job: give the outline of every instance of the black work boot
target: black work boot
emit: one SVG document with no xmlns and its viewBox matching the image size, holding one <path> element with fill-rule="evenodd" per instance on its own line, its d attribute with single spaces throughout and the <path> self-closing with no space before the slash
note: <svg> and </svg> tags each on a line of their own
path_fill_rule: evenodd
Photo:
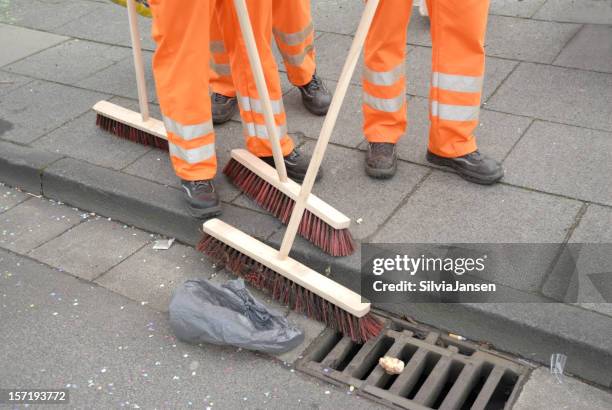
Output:
<svg viewBox="0 0 612 410">
<path fill-rule="evenodd" d="M 366 174 L 374 178 L 381 179 L 387 179 L 392 177 L 396 173 L 397 165 L 397 153 L 396 144 L 392 143 L 369 143 L 366 153 L 366 157 L 365 166 Z"/>
<path fill-rule="evenodd" d="M 213 180 L 209 180 L 189 181 L 180 179 L 182 187 L 185 191 L 185 195 L 188 207 L 193 216 L 197 218 L 208 218 L 221 214 L 221 208 L 219 202 L 219 198 L 214 186 Z"/>
<path fill-rule="evenodd" d="M 311 156 L 301 153 L 296 149 L 295 149 L 284 158 L 285 165 L 288 177 L 299 183 L 303 182 L 308 166 L 310 162 Z M 275 167 L 273 156 L 268 157 L 261 157 L 261 159 L 273 167 Z M 316 181 L 320 180 L 323 172 L 320 167 L 316 177 Z"/>
<path fill-rule="evenodd" d="M 218 93 L 212 93 L 211 98 L 212 110 L 212 114 L 213 124 L 222 124 L 228 121 L 232 118 L 236 111 L 237 107 L 237 97 L 228 97 Z"/>
<path fill-rule="evenodd" d="M 314 73 L 311 80 L 308 84 L 298 87 L 301 93 L 303 104 L 307 110 L 316 115 L 322 116 L 327 114 L 332 98 L 330 93 L 321 79 Z"/>
<path fill-rule="evenodd" d="M 431 163 L 441 166 L 449 167 L 453 169 L 463 178 L 471 182 L 479 184 L 488 185 L 493 184 L 501 180 L 504 175 L 504 170 L 501 164 L 495 160 L 482 154 L 478 150 L 460 157 L 452 158 L 442 157 L 432 153 L 428 150 L 426 158 Z"/>
</svg>

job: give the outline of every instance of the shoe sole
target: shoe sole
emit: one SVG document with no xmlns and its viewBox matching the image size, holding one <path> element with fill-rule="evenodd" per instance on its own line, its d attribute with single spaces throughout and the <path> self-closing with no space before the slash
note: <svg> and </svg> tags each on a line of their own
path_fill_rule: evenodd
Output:
<svg viewBox="0 0 612 410">
<path fill-rule="evenodd" d="M 194 208 L 188 205 L 189 212 L 194 218 L 199 219 L 207 219 L 221 215 L 222 211 L 221 206 L 217 206 L 203 209 Z"/>
<path fill-rule="evenodd" d="M 317 116 L 325 116 L 327 113 L 329 109 L 329 106 L 323 109 L 310 106 L 306 103 L 304 103 L 304 107 L 312 114 L 316 115 Z"/>
<path fill-rule="evenodd" d="M 397 162 L 391 168 L 385 169 L 375 168 L 371 167 L 366 164 L 365 167 L 366 174 L 371 177 L 377 179 L 389 179 L 395 175 L 397 168 Z"/>
<path fill-rule="evenodd" d="M 480 174 L 476 174 L 466 170 L 458 166 L 451 160 L 447 160 L 443 158 L 433 157 L 428 154 L 426 157 L 427 161 L 433 164 L 447 168 L 453 169 L 459 176 L 468 181 L 474 183 L 482 185 L 491 185 L 496 183 L 502 179 L 504 175 L 503 168 L 500 173 L 489 176 L 484 176 Z"/>
</svg>

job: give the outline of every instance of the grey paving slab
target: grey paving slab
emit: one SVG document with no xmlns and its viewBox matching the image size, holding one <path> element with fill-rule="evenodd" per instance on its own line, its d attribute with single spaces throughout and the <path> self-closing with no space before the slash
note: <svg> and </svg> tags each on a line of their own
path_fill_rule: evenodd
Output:
<svg viewBox="0 0 612 410">
<path fill-rule="evenodd" d="M 612 73 L 612 25 L 585 25 L 563 50 L 559 56 L 555 59 L 554 64 L 567 67 L 581 68 L 579 69 L 607 72 Z"/>
<path fill-rule="evenodd" d="M 126 9 L 110 2 L 97 2 L 90 12 L 59 27 L 53 29 L 54 32 L 72 37 L 84 39 L 111 44 L 129 47 L 131 43 L 130 40 L 128 20 Z M 151 38 L 151 19 L 139 16 L 138 21 L 141 37 L 142 47 L 146 50 L 154 50 L 154 43 Z"/>
<path fill-rule="evenodd" d="M 351 44 L 353 39 L 351 36 L 329 33 L 325 33 L 317 39 L 317 54 L 316 58 L 317 64 L 317 73 L 323 78 L 334 81 L 338 80 L 349 50 Z M 352 83 L 359 84 L 361 80 L 362 64 L 362 55 L 356 67 L 355 72 L 352 78 Z"/>
<path fill-rule="evenodd" d="M 491 14 L 511 16 L 522 17 L 531 17 L 547 0 L 491 0 L 489 10 Z"/>
<path fill-rule="evenodd" d="M 431 73 L 431 48 L 415 46 L 409 46 L 406 65 L 407 79 L 407 93 L 413 95 L 424 97 L 428 97 Z M 508 75 L 516 65 L 516 62 L 493 57 L 489 57 L 486 61 L 485 78 L 483 88 L 482 101 L 486 101 L 499 85 Z"/>
<path fill-rule="evenodd" d="M 29 198 L 29 196 L 22 192 L 4 185 L 5 184 L 0 184 L 0 213 L 5 211 L 15 206 Z"/>
<path fill-rule="evenodd" d="M 488 22 L 488 28 L 485 41 L 485 46 L 487 55 L 519 60 L 547 63 L 551 63 L 565 45 L 575 34 L 581 26 L 577 24 L 539 21 L 521 18 L 498 16 L 490 16 Z"/>
<path fill-rule="evenodd" d="M 27 77 L 14 74 L 3 71 L 0 71 L 0 97 L 3 97 L 18 88 L 23 86 L 32 81 L 32 79 Z"/>
<path fill-rule="evenodd" d="M 549 0 L 543 5 L 533 17 L 539 19 L 559 21 L 565 21 L 583 23 L 606 24 L 612 24 L 612 2 L 609 0 Z"/>
<path fill-rule="evenodd" d="M 552 197 L 502 185 L 483 187 L 461 180 L 455 175 L 435 171 L 390 219 L 371 240 L 375 242 L 394 243 L 553 243 L 562 241 L 566 231 L 572 224 L 580 206 L 579 202 Z M 555 247 L 522 255 L 525 265 L 516 263 L 506 253 L 491 248 L 491 258 L 500 268 L 487 272 L 483 278 L 515 289 L 532 292 L 536 291 L 556 253 Z"/>
<path fill-rule="evenodd" d="M 522 63 L 504 83 L 487 103 L 487 107 L 505 112 L 528 116 L 573 125 L 605 130 L 612 130 L 612 123 L 610 119 L 612 112 L 611 96 L 612 92 L 612 75 L 608 74 L 527 63 Z"/>
<path fill-rule="evenodd" d="M 110 94 L 134 99 L 138 99 L 135 74 L 132 57 L 128 57 L 113 65 L 92 75 L 87 78 L 76 83 L 77 86 Z M 143 55 L 145 71 L 145 76 L 149 101 L 156 101 L 155 85 L 152 73 L 151 52 L 144 52 Z"/>
<path fill-rule="evenodd" d="M 135 252 L 149 240 L 149 235 L 144 232 L 104 218 L 96 218 L 84 222 L 30 252 L 28 256 L 61 270 L 85 279 L 90 280 L 107 271 Z"/>
<path fill-rule="evenodd" d="M 72 20 L 77 19 L 98 7 L 97 2 L 76 0 L 39 0 L 35 1 L 31 0 L 12 0 L 0 2 L 0 22 L 10 24 L 42 30 L 51 30 L 60 26 Z"/>
<path fill-rule="evenodd" d="M 580 199 L 612 205 L 612 187 L 609 182 L 612 174 L 612 165 L 609 160 L 609 154 L 612 150 L 612 133 L 588 130 L 569 126 L 536 121 L 517 145 L 505 162 L 507 170 L 506 182 Z"/>
<path fill-rule="evenodd" d="M 395 178 L 388 180 L 374 180 L 368 177 L 363 170 L 364 153 L 357 151 L 335 146 L 329 146 L 322 165 L 325 171 L 324 177 L 314 185 L 313 193 L 351 218 L 351 232 L 355 238 L 360 239 L 372 234 L 385 220 L 392 211 L 398 206 L 417 183 L 426 173 L 427 169 L 410 164 L 400 163 Z M 312 152 L 315 142 L 308 142 L 305 146 L 306 152 Z M 250 200 L 240 197 L 236 203 Z M 355 222 L 360 219 L 360 223 Z"/>
<path fill-rule="evenodd" d="M 340 112 L 333 134 L 330 142 L 349 147 L 355 147 L 363 141 L 363 122 L 361 105 L 362 103 L 362 89 L 360 86 L 350 85 Z M 288 118 L 288 129 L 292 132 L 298 132 L 303 133 L 306 137 L 317 139 L 325 117 L 321 117 L 315 116 L 305 109 L 301 100 L 301 94 L 298 90 L 294 90 L 284 96 L 284 103 Z M 336 82 L 329 80 L 325 82 L 331 93 L 335 90 Z"/>
<path fill-rule="evenodd" d="M 79 89 L 54 83 L 38 80 L 16 90 L 11 93 L 10 97 L 0 101 L 0 117 L 13 124 L 13 128 L 3 135 L 4 139 L 27 144 L 72 119 L 86 112 L 98 101 L 105 98 L 104 94 Z"/>
<path fill-rule="evenodd" d="M 152 149 L 152 148 L 120 138 L 102 130 L 96 126 L 96 113 L 91 111 L 65 124 L 32 143 L 33 147 L 63 155 L 87 161 L 97 165 L 115 169 L 120 169 L 133 162 Z"/>
<path fill-rule="evenodd" d="M 431 26 L 429 17 L 420 15 L 418 7 L 413 7 L 408 29 L 407 38 L 407 44 L 425 46 L 431 46 L 431 37 L 430 32 Z"/>
<path fill-rule="evenodd" d="M 325 0 L 321 1 L 312 2 L 312 16 L 314 24 L 316 30 L 334 33 L 347 34 L 351 34 L 356 30 L 363 8 L 363 4 L 349 0 Z"/>
<path fill-rule="evenodd" d="M 36 198 L 32 198 L 5 212 L 0 215 L 0 247 L 24 254 L 38 246 L 57 236 L 82 221 L 79 212 L 46 200 Z"/>
<path fill-rule="evenodd" d="M 27 75 L 31 77 L 69 84 L 73 84 L 125 58 L 130 55 L 130 51 L 125 48 L 75 39 L 50 48 L 5 67 L 5 70 Z"/>
<path fill-rule="evenodd" d="M 174 289 L 188 279 L 208 279 L 214 271 L 207 258 L 201 253 L 190 247 L 175 242 L 169 250 L 153 250 L 151 242 L 133 255 L 116 266 L 95 281 L 101 285 L 133 300 L 146 302 L 155 310 L 166 312 Z"/>
<path fill-rule="evenodd" d="M 579 271 L 585 273 L 596 273 L 600 271 L 602 266 L 606 266 L 609 259 L 609 245 L 597 246 L 589 245 L 592 244 L 608 244 L 612 243 L 612 208 L 590 204 L 569 239 L 569 243 L 583 243 L 587 244 L 580 253 L 580 258 L 583 265 L 579 265 Z M 590 278 L 580 277 L 579 287 L 580 293 L 578 296 L 581 301 L 580 305 L 584 308 L 608 315 L 612 317 L 612 303 L 601 303 L 602 295 Z M 595 299 L 601 302 L 599 303 L 594 303 Z"/>
<path fill-rule="evenodd" d="M 0 57 L 0 67 L 4 66 L 11 63 L 38 52 L 47 48 L 68 40 L 67 37 L 57 35 L 10 25 L 4 24 L 0 24 L 0 47 L 3 51 Z"/>
<path fill-rule="evenodd" d="M 509 153 L 513 146 L 525 131 L 532 120 L 528 118 L 504 114 L 483 109 L 480 114 L 480 124 L 475 133 L 480 151 L 500 161 Z M 401 159 L 428 165 L 432 165 L 425 158 L 428 144 L 429 134 L 428 100 L 421 97 L 411 97 L 408 103 L 408 131 L 398 144 L 398 154 Z"/>
<path fill-rule="evenodd" d="M 535 193 L 501 184 L 493 186 L 480 186 L 464 181 L 454 174 L 437 171 L 431 175 L 374 237 L 372 241 L 385 242 L 444 243 L 449 242 L 482 243 L 542 243 L 563 241 L 565 230 L 571 225 L 580 207 L 580 202 Z"/>
<path fill-rule="evenodd" d="M 522 391 L 513 407 L 516 410 L 554 410 L 563 408 L 599 410 L 604 410 L 609 409 L 610 401 L 610 393 L 575 379 L 568 377 L 563 377 L 563 383 L 559 383 L 546 367 L 541 367 L 533 372 L 527 382 L 523 387 Z"/>
<path fill-rule="evenodd" d="M 45 168 L 62 157 L 59 155 L 28 147 L 19 145 L 9 142 L 0 141 L 0 182 L 4 182 L 12 186 L 21 188 L 29 192 L 37 194 L 42 194 L 41 171 Z"/>
</svg>

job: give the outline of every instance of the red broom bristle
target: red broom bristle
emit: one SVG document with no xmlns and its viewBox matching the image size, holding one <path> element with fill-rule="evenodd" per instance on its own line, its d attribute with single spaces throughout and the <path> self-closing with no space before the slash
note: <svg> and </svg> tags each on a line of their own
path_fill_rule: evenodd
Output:
<svg viewBox="0 0 612 410">
<path fill-rule="evenodd" d="M 210 257 L 217 266 L 226 268 L 249 283 L 257 289 L 265 291 L 275 300 L 290 307 L 291 309 L 324 323 L 328 326 L 339 331 L 359 344 L 378 336 L 384 324 L 371 313 L 359 318 L 349 313 L 305 288 L 288 279 L 262 264 L 224 243 L 209 235 L 205 234 L 197 246 L 198 250 Z"/>
<path fill-rule="evenodd" d="M 295 202 L 283 193 L 251 171 L 246 167 L 234 159 L 231 159 L 224 168 L 224 174 L 241 190 L 251 199 L 280 220 L 284 225 L 288 224 Z M 325 252 L 333 256 L 347 256 L 353 253 L 355 249 L 354 241 L 348 229 L 336 229 L 306 209 L 298 227 L 298 234 L 311 242 Z"/>
<path fill-rule="evenodd" d="M 125 139 L 147 146 L 153 146 L 153 147 L 168 151 L 168 144 L 167 140 L 125 124 L 116 120 L 104 116 L 100 114 L 97 114 L 96 121 L 96 125 L 102 129 L 119 137 Z"/>
</svg>

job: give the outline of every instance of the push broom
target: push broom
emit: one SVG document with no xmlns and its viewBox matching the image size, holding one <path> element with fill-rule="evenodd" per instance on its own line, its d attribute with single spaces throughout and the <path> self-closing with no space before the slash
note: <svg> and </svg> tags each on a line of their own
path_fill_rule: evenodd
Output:
<svg viewBox="0 0 612 410">
<path fill-rule="evenodd" d="M 139 106 L 139 113 L 106 101 L 99 101 L 93 106 L 93 110 L 97 113 L 96 124 L 101 128 L 119 137 L 145 145 L 149 145 L 162 149 L 168 150 L 167 134 L 163 121 L 150 117 L 141 44 L 138 26 L 136 5 L 135 0 L 126 0 L 127 6 L 133 59 L 136 75 Z M 143 7 L 140 3 L 138 7 Z"/>
<path fill-rule="evenodd" d="M 362 302 L 360 295 L 293 259 L 288 256 L 306 208 L 307 202 L 334 127 L 367 34 L 380 0 L 369 0 L 366 5 L 333 97 L 304 180 L 294 205 L 281 246 L 278 251 L 218 219 L 211 219 L 203 224 L 204 235 L 197 248 L 210 257 L 214 262 L 240 276 L 257 288 L 267 291 L 271 297 L 297 311 L 322 322 L 348 336 L 358 342 L 364 342 L 378 335 L 382 327 L 382 323 L 370 313 L 370 304 Z M 248 17 L 244 0 L 234 0 L 242 28 L 247 27 Z"/>
<path fill-rule="evenodd" d="M 258 92 L 262 101 L 266 126 L 273 150 L 276 170 L 246 150 L 242 149 L 232 150 L 230 160 L 224 169 L 226 176 L 242 191 L 256 203 L 286 224 L 300 189 L 300 185 L 287 178 L 270 100 L 254 39 L 248 49 Z M 97 113 L 97 125 L 117 136 L 145 145 L 149 145 L 168 150 L 167 138 L 164 123 L 149 116 L 148 101 L 136 11 L 134 0 L 127 0 L 129 23 L 137 84 L 140 113 L 135 112 L 107 101 L 100 101 L 93 108 Z M 346 256 L 354 253 L 354 242 L 349 230 L 351 219 L 314 195 L 310 195 L 306 204 L 306 211 L 298 230 L 299 234 L 332 256 Z M 249 22 L 247 33 L 253 33 Z"/>
</svg>

